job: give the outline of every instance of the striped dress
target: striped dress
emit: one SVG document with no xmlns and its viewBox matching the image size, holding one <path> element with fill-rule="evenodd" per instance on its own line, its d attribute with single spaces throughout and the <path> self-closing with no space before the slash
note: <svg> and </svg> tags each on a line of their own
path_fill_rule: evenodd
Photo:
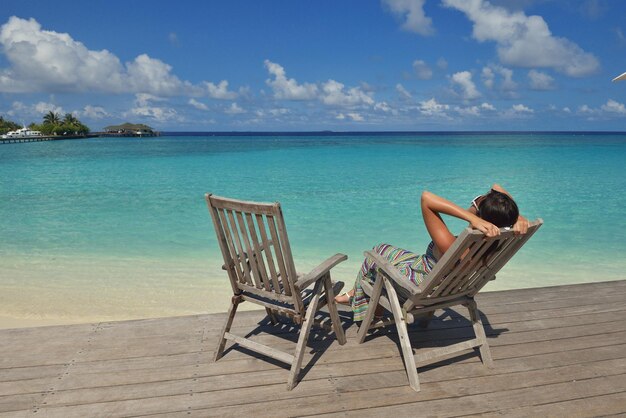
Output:
<svg viewBox="0 0 626 418">
<path fill-rule="evenodd" d="M 400 273 L 406 277 L 406 279 L 416 285 L 420 283 L 426 275 L 430 272 L 437 261 L 433 253 L 434 245 L 432 240 L 427 249 L 425 254 L 419 255 L 403 249 L 387 244 L 379 244 L 372 249 L 379 254 L 393 265 L 397 267 Z M 354 321 L 362 321 L 365 317 L 369 300 L 360 283 L 364 280 L 373 285 L 376 275 L 376 265 L 373 260 L 366 258 L 363 263 L 356 280 L 354 288 L 355 292 L 351 300 L 351 304 L 354 315 Z"/>
</svg>

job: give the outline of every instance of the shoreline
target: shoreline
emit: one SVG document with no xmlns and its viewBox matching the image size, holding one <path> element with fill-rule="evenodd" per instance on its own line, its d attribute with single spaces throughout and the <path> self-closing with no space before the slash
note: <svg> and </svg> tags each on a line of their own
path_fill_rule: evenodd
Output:
<svg viewBox="0 0 626 418">
<path fill-rule="evenodd" d="M 127 312 L 119 314 L 69 316 L 56 316 L 52 313 L 49 317 L 35 316 L 37 315 L 16 316 L 5 313 L 0 313 L 0 330 L 35 328 L 51 326 L 78 325 L 157 319 L 183 317 L 187 316 L 225 313 L 228 305 L 228 299 L 231 295 L 230 285 L 215 304 L 205 303 L 205 309 L 192 310 L 166 309 L 151 312 L 131 314 Z M 608 283 L 625 280 L 624 278 L 617 277 L 595 281 L 575 281 L 568 283 L 547 283 L 544 287 L 535 283 L 529 286 L 517 287 L 499 287 L 488 284 L 480 293 L 482 294 L 533 289 L 547 289 L 573 285 Z M 238 310 L 243 311 L 251 311 L 260 309 L 258 305 L 251 303 L 247 304 L 243 303 Z M 353 283 L 349 283 L 343 290 L 347 290 Z"/>
</svg>

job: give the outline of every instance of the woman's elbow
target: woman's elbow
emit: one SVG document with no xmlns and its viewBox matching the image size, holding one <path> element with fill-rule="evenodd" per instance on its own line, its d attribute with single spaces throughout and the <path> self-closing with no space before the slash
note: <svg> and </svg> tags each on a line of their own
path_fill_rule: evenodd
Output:
<svg viewBox="0 0 626 418">
<path fill-rule="evenodd" d="M 433 193 L 432 193 L 428 191 L 424 190 L 421 195 L 421 206 L 424 207 L 426 206 L 432 201 Z"/>
</svg>

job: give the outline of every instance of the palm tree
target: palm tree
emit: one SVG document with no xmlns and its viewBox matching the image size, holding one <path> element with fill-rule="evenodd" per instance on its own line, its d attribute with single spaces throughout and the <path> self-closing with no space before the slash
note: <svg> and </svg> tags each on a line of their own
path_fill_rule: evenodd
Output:
<svg viewBox="0 0 626 418">
<path fill-rule="evenodd" d="M 60 125 L 61 121 L 59 114 L 52 111 L 50 111 L 44 116 L 43 120 L 45 125 L 54 125 L 52 126 Z"/>
<path fill-rule="evenodd" d="M 72 114 L 71 113 L 67 113 L 64 117 L 63 122 L 64 125 L 72 126 L 76 126 L 79 124 L 79 120 Z"/>
</svg>

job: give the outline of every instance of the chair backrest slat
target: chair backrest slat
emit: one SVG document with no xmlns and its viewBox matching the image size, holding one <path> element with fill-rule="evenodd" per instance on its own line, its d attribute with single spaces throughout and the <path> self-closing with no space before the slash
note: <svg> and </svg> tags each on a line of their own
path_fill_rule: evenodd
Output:
<svg viewBox="0 0 626 418">
<path fill-rule="evenodd" d="M 274 256 L 272 255 L 270 241 L 267 234 L 266 224 L 264 220 L 262 215 L 256 213 L 257 226 L 260 232 L 261 240 L 267 263 L 266 263 L 268 268 L 271 279 L 271 283 L 275 289 L 280 289 L 280 285 L 278 275 L 274 261 Z"/>
<path fill-rule="evenodd" d="M 224 209 L 213 208 L 217 214 L 216 225 L 216 231 L 219 227 L 218 235 L 221 234 L 226 246 L 221 246 L 222 253 L 237 254 L 237 252 L 234 247 L 234 240 L 232 236 L 227 217 Z M 230 279 L 240 283 L 246 283 L 245 275 L 241 265 L 238 262 L 225 260 L 225 267 L 229 273 L 235 275 Z"/>
<path fill-rule="evenodd" d="M 480 237 L 474 236 L 470 236 L 466 238 L 468 241 L 467 248 L 462 252 L 461 256 L 464 260 L 469 257 L 470 262 L 456 262 L 449 274 L 441 276 L 441 281 L 439 284 L 433 283 L 431 286 L 433 290 L 432 296 L 443 296 L 451 293 L 474 269 L 474 263 L 472 261 L 479 259 L 487 248 L 486 244 Z"/>
<path fill-rule="evenodd" d="M 226 210 L 227 214 L 230 225 L 230 229 L 231 235 L 234 239 L 234 243 L 236 246 L 237 251 L 234 255 L 238 263 L 242 268 L 244 273 L 245 278 L 245 282 L 249 285 L 254 285 L 252 278 L 250 269 L 249 264 L 246 260 L 245 254 L 244 256 L 245 251 L 242 245 L 242 240 L 240 236 L 240 232 L 237 227 L 233 212 L 232 210 Z"/>
<path fill-rule="evenodd" d="M 267 272 L 264 261 L 263 252 L 263 248 L 259 242 L 259 237 L 258 239 L 257 233 L 252 214 L 246 212 L 246 221 L 252 242 L 253 248 L 252 252 L 253 254 L 253 259 L 255 262 L 255 266 L 259 274 L 262 286 L 267 290 L 271 289 L 271 284 L 268 278 Z"/>
<path fill-rule="evenodd" d="M 543 221 L 539 219 L 530 224 L 528 232 L 523 235 L 517 235 L 511 230 L 501 230 L 500 236 L 487 238 L 481 232 L 468 228 L 463 231 L 425 279 L 419 286 L 420 293 L 410 299 L 405 306 L 409 309 L 422 303 L 427 299 L 447 300 L 456 296 L 475 295 L 486 283 L 494 278 L 497 273 L 538 229 L 542 225 Z"/>
<path fill-rule="evenodd" d="M 300 311 L 303 307 L 299 291 L 295 291 L 295 282 L 297 278 L 282 214 L 279 203 L 263 203 L 239 201 L 207 194 L 206 199 L 216 232 L 224 261 L 233 289 L 236 294 L 246 291 L 272 299 L 293 304 L 295 309 Z"/>
<path fill-rule="evenodd" d="M 251 238 L 252 232 L 250 229 L 250 225 L 247 225 L 244 219 L 244 215 L 241 211 L 236 211 L 235 214 L 241 235 L 242 242 L 244 246 L 244 250 L 248 257 L 248 267 L 250 270 L 254 285 L 258 288 L 263 288 L 263 281 L 259 266 L 256 252 L 254 248 L 251 244 Z"/>
<path fill-rule="evenodd" d="M 283 258 L 287 272 L 288 276 L 294 278 L 294 280 L 289 282 L 291 288 L 293 293 L 298 293 L 294 285 L 296 280 L 297 274 L 291 251 L 290 242 L 289 242 L 283 217 L 281 208 L 278 205 L 277 210 L 278 214 L 275 219 L 277 228 L 281 238 L 284 257 Z"/>
<path fill-rule="evenodd" d="M 291 295 L 291 288 L 286 281 L 288 274 L 284 261 L 284 259 L 281 242 L 278 235 L 277 229 L 275 223 L 275 218 L 272 216 L 268 216 L 266 220 L 267 220 L 269 229 L 276 255 L 276 261 L 279 268 L 279 282 L 283 290 L 286 295 Z"/>
</svg>

